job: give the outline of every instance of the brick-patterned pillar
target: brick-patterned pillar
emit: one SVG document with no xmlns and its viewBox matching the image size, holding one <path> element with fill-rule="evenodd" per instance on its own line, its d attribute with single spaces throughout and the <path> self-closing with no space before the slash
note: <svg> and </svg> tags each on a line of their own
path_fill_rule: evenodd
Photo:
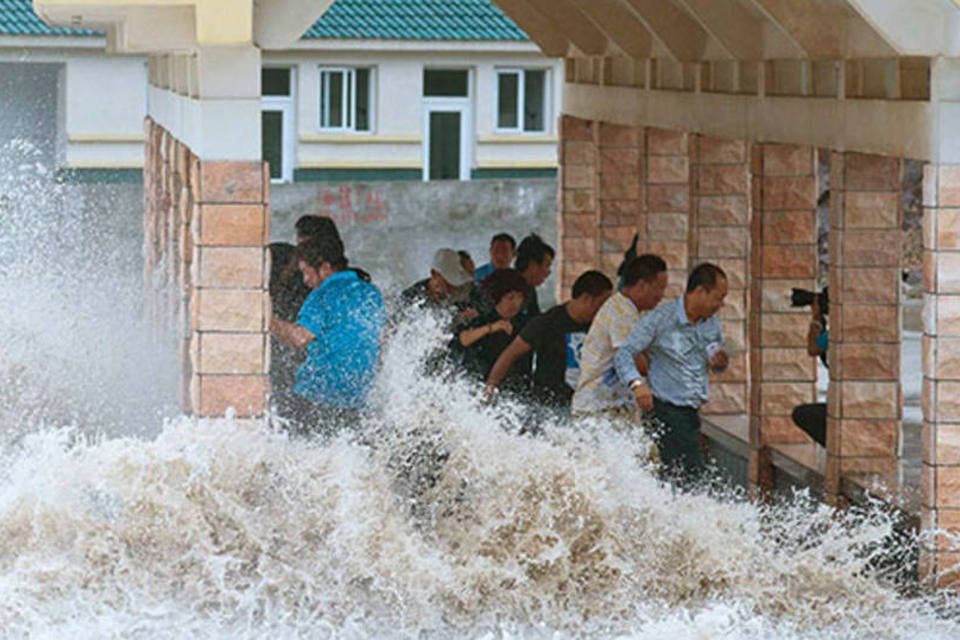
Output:
<svg viewBox="0 0 960 640">
<path fill-rule="evenodd" d="M 558 272 L 559 301 L 567 298 L 574 282 L 581 273 L 596 266 L 598 258 L 599 210 L 599 159 L 597 123 L 569 116 L 562 116 L 560 123 L 559 219 L 558 224 L 559 241 Z"/>
<path fill-rule="evenodd" d="M 181 340 L 182 410 L 200 416 L 219 416 L 232 407 L 238 417 L 259 417 L 265 412 L 268 389 L 269 345 L 266 331 L 269 308 L 267 284 L 268 265 L 264 247 L 269 237 L 267 208 L 269 177 L 263 162 L 201 162 L 188 148 L 149 118 L 146 125 L 148 136 L 146 167 L 147 207 L 145 221 L 145 278 L 157 301 L 153 311 L 163 326 L 173 328 Z"/>
<path fill-rule="evenodd" d="M 939 585 L 960 585 L 960 495 L 960 165 L 932 165 L 925 166 L 923 187 L 924 199 L 923 239 L 924 243 L 924 279 L 923 394 L 922 469 L 922 524 L 925 531 L 937 529 L 950 533 L 926 541 L 921 556 L 921 574 L 935 578 Z"/>
<path fill-rule="evenodd" d="M 630 127 L 601 122 L 598 126 L 598 137 L 600 154 L 599 175 L 599 190 L 598 267 L 615 281 L 618 267 L 635 234 L 639 233 L 638 252 L 643 252 L 645 231 L 642 227 L 643 159 L 644 130 L 640 127 Z"/>
<path fill-rule="evenodd" d="M 757 144 L 752 147 L 751 157 L 752 173 L 751 274 L 749 316 L 751 385 L 750 390 L 750 442 L 749 481 L 753 488 L 771 489 L 773 478 L 766 447 L 771 444 L 808 442 L 809 438 L 792 423 L 791 412 L 796 405 L 816 399 L 816 362 L 806 353 L 806 338 L 810 315 L 809 309 L 793 309 L 790 305 L 791 287 L 815 289 L 817 272 L 816 206 L 818 197 L 815 149 L 803 146 L 776 144 Z"/>
<path fill-rule="evenodd" d="M 898 158 L 866 154 L 833 152 L 831 158 L 830 294 L 830 390 L 828 396 L 827 450 L 828 459 L 825 489 L 829 496 L 839 496 L 841 477 L 851 473 L 891 473 L 895 467 L 901 410 L 900 393 L 900 344 L 899 333 L 902 194 L 902 161 Z"/>
<path fill-rule="evenodd" d="M 667 262 L 669 282 L 666 297 L 675 297 L 684 291 L 689 260 L 690 183 L 689 160 L 689 135 L 685 132 L 648 128 L 645 133 L 644 156 L 641 160 L 645 172 L 642 192 L 644 204 L 638 227 L 643 243 L 639 250 L 660 255 Z"/>
<path fill-rule="evenodd" d="M 703 411 L 708 414 L 746 414 L 748 409 L 747 322 L 748 303 L 747 278 L 750 247 L 750 168 L 747 142 L 738 140 L 729 140 L 693 135 L 691 142 L 693 201 L 692 263 L 709 261 L 719 265 L 727 273 L 729 289 L 725 305 L 721 312 L 726 347 L 731 358 L 731 367 L 710 384 L 710 399 Z"/>
</svg>

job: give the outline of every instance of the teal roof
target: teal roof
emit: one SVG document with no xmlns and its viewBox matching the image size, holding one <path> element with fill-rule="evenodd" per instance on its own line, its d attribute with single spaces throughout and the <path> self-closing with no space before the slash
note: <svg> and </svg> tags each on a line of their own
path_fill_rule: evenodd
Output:
<svg viewBox="0 0 960 640">
<path fill-rule="evenodd" d="M 82 36 L 90 36 L 103 35 L 99 32 L 85 29 L 54 28 L 47 25 L 33 12 L 32 0 L 0 0 L 0 35 L 36 36 L 57 35 Z"/>
<path fill-rule="evenodd" d="M 323 39 L 432 40 L 496 41 L 528 41 L 528 36 L 490 0 L 336 0 L 324 15 L 304 33 L 304 38 Z M 32 0 L 0 0 L 0 35 L 27 35 L 36 36 L 59 35 L 86 36 L 103 35 L 99 32 L 85 29 L 55 28 L 46 25 L 32 10 Z"/>
<path fill-rule="evenodd" d="M 413 40 L 521 41 L 528 41 L 528 36 L 490 0 L 336 0 L 324 15 L 304 34 L 303 38 L 342 39 Z"/>
</svg>

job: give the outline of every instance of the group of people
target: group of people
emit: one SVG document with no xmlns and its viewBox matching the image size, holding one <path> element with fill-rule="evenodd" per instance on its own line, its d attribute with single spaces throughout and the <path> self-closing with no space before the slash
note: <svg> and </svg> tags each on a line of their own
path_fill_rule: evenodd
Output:
<svg viewBox="0 0 960 640">
<path fill-rule="evenodd" d="M 718 314 L 728 289 L 722 268 L 706 262 L 693 268 L 682 296 L 661 305 L 668 282 L 667 265 L 659 256 L 628 251 L 618 272 L 617 286 L 599 270 L 584 271 L 573 283 L 570 298 L 543 312 L 536 289 L 549 277 L 556 251 L 534 233 L 517 242 L 507 233 L 494 234 L 489 246 L 489 262 L 477 267 L 468 253 L 444 247 L 434 253 L 428 276 L 401 292 L 394 312 L 388 313 L 381 293 L 363 270 L 349 267 L 340 235 L 331 219 L 308 215 L 297 221 L 298 246 L 271 244 L 273 261 L 271 276 L 274 398 L 277 412 L 303 431 L 335 427 L 338 420 L 354 420 L 364 406 L 374 378 L 386 321 L 421 308 L 443 313 L 451 338 L 427 363 L 434 371 L 460 371 L 482 383 L 488 402 L 501 392 L 540 407 L 581 416 L 603 415 L 624 428 L 641 428 L 651 423 L 642 416 L 653 414 L 661 425 L 657 438 L 663 471 L 687 478 L 699 476 L 706 464 L 699 440 L 699 408 L 707 399 L 709 373 L 723 371 L 728 364 Z"/>
</svg>

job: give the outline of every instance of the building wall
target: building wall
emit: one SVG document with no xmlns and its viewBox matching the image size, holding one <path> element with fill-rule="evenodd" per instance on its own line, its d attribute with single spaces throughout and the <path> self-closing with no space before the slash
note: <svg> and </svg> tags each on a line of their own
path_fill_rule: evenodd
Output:
<svg viewBox="0 0 960 640">
<path fill-rule="evenodd" d="M 48 63 L 22 63 L 0 62 L 0 93 L 2 104 L 0 111 L 0 153 L 16 141 L 23 141 L 32 148 L 37 160 L 45 164 L 52 164 L 55 158 L 58 104 L 58 81 L 60 73 L 60 65 Z"/>
</svg>

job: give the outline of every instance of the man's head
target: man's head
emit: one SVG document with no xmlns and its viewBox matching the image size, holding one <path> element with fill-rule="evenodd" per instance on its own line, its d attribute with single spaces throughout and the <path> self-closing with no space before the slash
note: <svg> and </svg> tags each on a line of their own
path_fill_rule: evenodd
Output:
<svg viewBox="0 0 960 640">
<path fill-rule="evenodd" d="M 343 246 L 338 240 L 328 236 L 320 236 L 305 241 L 297 247 L 297 255 L 298 267 L 303 275 L 304 282 L 309 288 L 314 289 L 333 274 L 346 268 L 348 263 L 343 253 Z"/>
<path fill-rule="evenodd" d="M 641 311 L 653 309 L 658 305 L 663 297 L 668 281 L 666 265 L 663 259 L 653 254 L 644 254 L 634 258 L 625 264 L 621 272 L 621 278 L 623 285 L 621 292 Z"/>
<path fill-rule="evenodd" d="M 306 215 L 299 218 L 295 224 L 298 245 L 312 238 L 326 237 L 333 238 L 343 246 L 343 242 L 335 223 L 331 218 L 323 216 L 313 215 Z"/>
<path fill-rule="evenodd" d="M 572 299 L 579 309 L 576 319 L 582 322 L 591 322 L 600 308 L 613 293 L 613 284 L 609 278 L 600 271 L 592 270 L 580 275 L 574 283 L 572 290 Z"/>
<path fill-rule="evenodd" d="M 494 270 L 509 268 L 516 255 L 516 243 L 514 238 L 508 233 L 499 233 L 492 237 L 489 250 L 490 260 Z"/>
<path fill-rule="evenodd" d="M 693 269 L 688 279 L 685 296 L 688 311 L 692 312 L 696 319 L 704 319 L 715 315 L 721 308 L 728 290 L 727 278 L 725 272 L 719 267 L 710 263 L 701 263 Z"/>
<path fill-rule="evenodd" d="M 483 283 L 484 292 L 495 307 L 500 315 L 509 319 L 519 313 L 525 303 L 529 287 L 520 273 L 513 269 L 495 270 Z"/>
<path fill-rule="evenodd" d="M 517 249 L 515 267 L 533 288 L 540 286 L 549 276 L 555 253 L 554 249 L 543 241 L 537 234 L 531 234 L 522 240 Z"/>
<path fill-rule="evenodd" d="M 473 274 L 476 269 L 475 263 L 470 253 L 465 250 L 460 250 L 457 252 L 460 258 L 461 265 L 465 271 L 469 274 Z"/>
<path fill-rule="evenodd" d="M 461 258 L 457 251 L 449 248 L 441 248 L 435 253 L 431 267 L 431 271 L 427 286 L 431 296 L 435 301 L 450 296 L 458 289 L 473 281 L 473 276 L 462 267 Z"/>
</svg>

